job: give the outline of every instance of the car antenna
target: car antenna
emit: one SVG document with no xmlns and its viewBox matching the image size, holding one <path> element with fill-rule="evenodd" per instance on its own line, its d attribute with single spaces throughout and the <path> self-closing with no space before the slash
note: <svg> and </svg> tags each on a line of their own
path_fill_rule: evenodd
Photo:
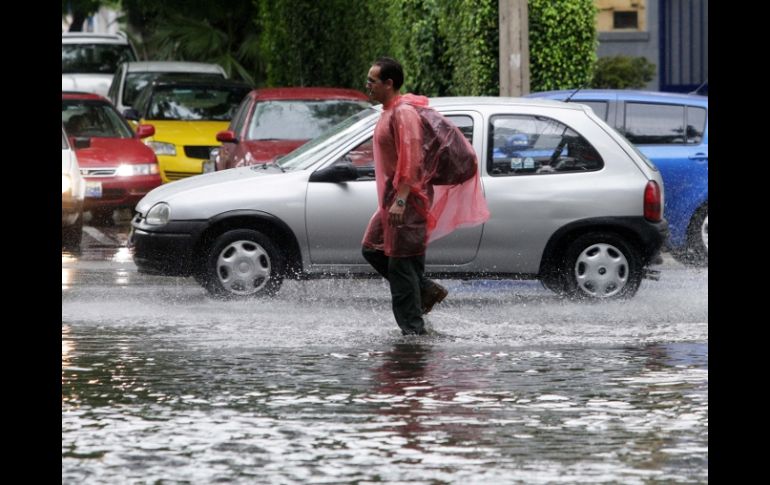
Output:
<svg viewBox="0 0 770 485">
<path fill-rule="evenodd" d="M 569 102 L 574 95 L 579 91 L 583 89 L 587 86 L 588 82 L 585 83 L 579 87 L 568 96 L 564 101 L 565 102 Z"/>
<path fill-rule="evenodd" d="M 701 94 L 699 92 L 702 88 L 708 84 L 708 79 L 707 79 L 702 83 L 694 90 L 688 93 L 689 94 L 693 95 L 697 95 Z"/>
</svg>

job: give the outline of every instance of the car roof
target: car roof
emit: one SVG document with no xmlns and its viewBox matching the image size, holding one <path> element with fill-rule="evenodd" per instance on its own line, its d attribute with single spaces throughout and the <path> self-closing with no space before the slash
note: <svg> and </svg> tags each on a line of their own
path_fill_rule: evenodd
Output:
<svg viewBox="0 0 770 485">
<path fill-rule="evenodd" d="M 491 105 L 498 106 L 502 105 L 515 106 L 544 106 L 580 110 L 584 110 L 583 105 L 580 106 L 562 101 L 545 98 L 500 97 L 482 96 L 467 96 L 463 97 L 435 97 L 429 98 L 429 106 L 433 107 L 456 106 L 470 107 Z"/>
<path fill-rule="evenodd" d="M 638 101 L 673 102 L 677 103 L 690 104 L 708 105 L 708 97 L 700 95 L 680 93 L 662 92 L 638 90 L 612 89 L 588 89 L 578 91 L 571 100 L 591 98 L 606 99 L 614 99 Z M 556 90 L 532 93 L 528 95 L 534 98 L 539 97 L 567 97 L 576 90 Z"/>
<path fill-rule="evenodd" d="M 173 61 L 140 61 L 138 62 L 127 62 L 126 65 L 127 72 L 180 72 L 209 73 L 220 74 L 224 73 L 224 69 L 217 64 L 211 63 L 195 62 Z"/>
<path fill-rule="evenodd" d="M 249 89 L 253 86 L 243 81 L 212 77 L 203 78 L 194 76 L 184 77 L 186 76 L 169 76 L 161 75 L 151 82 L 147 87 L 184 86 L 212 86 L 243 87 Z"/>
<path fill-rule="evenodd" d="M 62 32 L 62 43 L 70 44 L 87 43 L 123 44 L 128 45 L 128 40 L 123 33 L 111 34 L 87 32 Z"/>
<path fill-rule="evenodd" d="M 352 89 L 323 87 L 279 87 L 277 88 L 262 88 L 254 89 L 250 94 L 261 100 L 308 100 L 331 99 L 350 99 L 368 101 L 369 99 L 363 92 Z"/>
<path fill-rule="evenodd" d="M 91 100 L 109 102 L 108 99 L 100 95 L 88 92 L 68 91 L 62 91 L 62 99 L 68 99 Z"/>
</svg>

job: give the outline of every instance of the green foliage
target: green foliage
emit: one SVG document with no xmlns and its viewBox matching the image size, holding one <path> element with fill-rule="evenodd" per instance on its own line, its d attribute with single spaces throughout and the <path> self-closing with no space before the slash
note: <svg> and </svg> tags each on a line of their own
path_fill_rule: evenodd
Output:
<svg viewBox="0 0 770 485">
<path fill-rule="evenodd" d="M 485 95 L 499 95 L 499 17 L 497 0 L 451 0 L 443 2 L 440 24 L 442 33 L 446 36 L 447 50 L 445 60 L 452 70 L 452 82 L 448 90 L 448 94 L 456 96 Z"/>
<path fill-rule="evenodd" d="M 391 54 L 388 4 L 387 0 L 370 0 L 366 2 L 357 2 L 349 0 L 258 0 L 264 32 L 261 41 L 261 53 L 266 64 L 267 84 L 275 86 L 326 86 L 347 87 L 363 90 L 367 72 L 372 60 L 381 55 Z"/>
<path fill-rule="evenodd" d="M 597 38 L 595 26 L 596 10 L 593 0 L 529 0 L 530 88 L 532 92 L 549 90 L 577 88 L 591 80 L 596 59 Z"/>
<path fill-rule="evenodd" d="M 640 89 L 645 87 L 647 83 L 653 79 L 656 69 L 655 65 L 643 57 L 634 57 L 618 55 L 618 56 L 598 58 L 595 71 L 591 86 L 595 88 L 606 89 L 622 89 L 633 88 Z"/>
<path fill-rule="evenodd" d="M 228 0 L 225 9 L 222 4 L 201 0 L 166 0 L 159 2 L 152 0 L 122 0 L 128 22 L 139 34 L 141 39 L 137 46 L 146 58 L 156 60 L 175 60 L 218 63 L 224 68 L 230 77 L 242 79 L 252 84 L 264 77 L 264 70 L 259 51 L 259 30 L 253 20 L 259 16 L 256 7 L 251 0 Z M 132 36 L 132 41 L 139 39 Z"/>
</svg>

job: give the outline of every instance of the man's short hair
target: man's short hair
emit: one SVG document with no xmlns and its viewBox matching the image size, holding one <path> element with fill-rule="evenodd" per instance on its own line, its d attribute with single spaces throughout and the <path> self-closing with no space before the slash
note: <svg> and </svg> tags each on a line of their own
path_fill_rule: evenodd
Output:
<svg viewBox="0 0 770 485">
<path fill-rule="evenodd" d="M 379 57 L 373 64 L 380 67 L 380 80 L 384 82 L 388 79 L 393 80 L 393 89 L 398 92 L 403 84 L 404 78 L 403 69 L 400 63 L 394 59 L 389 57 Z"/>
</svg>

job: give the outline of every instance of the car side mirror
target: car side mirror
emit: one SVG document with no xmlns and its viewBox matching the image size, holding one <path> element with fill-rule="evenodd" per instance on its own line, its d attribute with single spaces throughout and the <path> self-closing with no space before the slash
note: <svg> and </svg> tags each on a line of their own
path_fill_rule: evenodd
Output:
<svg viewBox="0 0 770 485">
<path fill-rule="evenodd" d="M 81 137 L 72 137 L 71 142 L 72 146 L 76 149 L 82 149 L 89 148 L 91 143 L 90 137 Z"/>
<path fill-rule="evenodd" d="M 217 141 L 225 143 L 238 143 L 237 139 L 234 132 L 230 130 L 224 130 L 217 133 L 216 136 Z"/>
<path fill-rule="evenodd" d="M 139 121 L 141 117 L 140 116 L 139 111 L 133 108 L 126 108 L 123 113 L 125 118 L 129 120 L 135 121 Z"/>
<path fill-rule="evenodd" d="M 358 177 L 358 171 L 352 163 L 348 162 L 341 162 L 316 171 L 310 176 L 309 181 L 314 182 L 329 182 L 336 183 L 356 180 Z"/>
<path fill-rule="evenodd" d="M 155 130 L 154 125 L 148 124 L 142 124 L 137 127 L 136 132 L 137 136 L 141 139 L 146 138 L 155 134 Z"/>
</svg>

